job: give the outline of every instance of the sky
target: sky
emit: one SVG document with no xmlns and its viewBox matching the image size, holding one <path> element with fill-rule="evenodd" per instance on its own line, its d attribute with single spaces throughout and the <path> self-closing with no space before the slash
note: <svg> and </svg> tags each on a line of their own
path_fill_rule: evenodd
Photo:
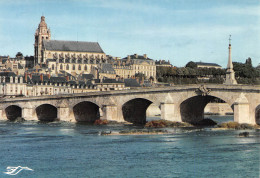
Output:
<svg viewBox="0 0 260 178">
<path fill-rule="evenodd" d="M 98 42 L 106 54 L 122 58 L 132 54 L 147 54 L 149 58 L 156 60 L 162 59 L 169 60 L 174 65 L 179 67 L 184 66 L 190 61 L 216 63 L 226 68 L 228 57 L 228 40 L 230 33 L 232 36 L 232 60 L 244 63 L 247 58 L 251 57 L 254 67 L 260 63 L 260 0 L 11 0 L 0 0 L 0 55 L 7 55 L 14 57 L 16 53 L 20 51 L 25 55 L 34 55 L 34 35 L 40 21 L 41 16 L 44 15 L 47 24 L 51 31 L 51 40 L 89 41 Z"/>
</svg>

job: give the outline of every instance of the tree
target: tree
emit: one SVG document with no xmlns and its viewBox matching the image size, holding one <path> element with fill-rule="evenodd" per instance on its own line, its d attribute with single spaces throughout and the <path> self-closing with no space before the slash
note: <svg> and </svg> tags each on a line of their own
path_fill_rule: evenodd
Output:
<svg viewBox="0 0 260 178">
<path fill-rule="evenodd" d="M 245 64 L 252 66 L 252 61 L 250 57 L 248 57 L 248 60 L 247 58 Z"/>
<path fill-rule="evenodd" d="M 145 74 L 141 73 L 137 73 L 136 72 L 135 77 L 137 77 L 141 79 L 142 78 L 146 79 L 146 78 Z"/>
<path fill-rule="evenodd" d="M 195 62 L 191 61 L 187 63 L 185 67 L 194 68 L 192 69 L 197 68 L 197 64 Z"/>
<path fill-rule="evenodd" d="M 17 58 L 22 59 L 23 58 L 23 54 L 21 52 L 17 52 L 16 57 Z"/>
</svg>

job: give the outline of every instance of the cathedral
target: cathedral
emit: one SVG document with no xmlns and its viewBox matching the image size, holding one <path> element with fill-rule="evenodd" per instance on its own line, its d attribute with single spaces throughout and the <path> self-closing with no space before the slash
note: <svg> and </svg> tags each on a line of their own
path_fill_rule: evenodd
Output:
<svg viewBox="0 0 260 178">
<path fill-rule="evenodd" d="M 95 42 L 68 41 L 56 40 L 51 40 L 51 32 L 47 25 L 45 21 L 45 16 L 41 16 L 41 21 L 36 31 L 35 36 L 34 54 L 35 60 L 35 64 L 46 64 L 51 71 L 52 74 L 57 73 L 64 71 L 76 75 L 83 74 L 87 74 L 91 73 L 91 70 L 99 64 L 103 63 L 107 63 L 106 55 L 100 46 L 99 43 Z"/>
<path fill-rule="evenodd" d="M 111 59 L 106 55 L 100 46 L 99 43 L 95 42 L 70 41 L 56 40 L 51 40 L 51 32 L 47 25 L 45 21 L 45 17 L 41 16 L 41 21 L 36 31 L 35 35 L 34 56 L 35 60 L 35 64 L 39 64 L 41 66 L 46 66 L 51 74 L 57 74 L 66 72 L 76 76 L 83 74 L 93 74 L 97 79 L 98 77 L 115 78 L 117 76 L 121 78 L 130 78 L 135 76 L 136 74 L 141 73 L 145 75 L 147 79 L 150 78 L 156 79 L 156 69 L 155 60 L 148 58 L 146 54 L 142 55 L 134 54 L 122 59 L 117 60 Z"/>
</svg>

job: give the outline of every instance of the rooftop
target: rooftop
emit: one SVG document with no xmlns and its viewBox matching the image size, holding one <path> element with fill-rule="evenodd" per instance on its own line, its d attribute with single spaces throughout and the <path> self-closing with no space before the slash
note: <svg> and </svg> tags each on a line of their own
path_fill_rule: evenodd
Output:
<svg viewBox="0 0 260 178">
<path fill-rule="evenodd" d="M 194 62 L 198 65 L 207 66 L 212 66 L 221 67 L 221 66 L 215 63 L 211 63 L 199 62 Z"/>
<path fill-rule="evenodd" d="M 75 41 L 71 41 L 53 40 L 44 40 L 43 43 L 43 45 L 46 50 L 55 51 L 67 51 L 84 52 L 102 53 L 104 53 L 104 52 L 101 48 L 98 42 L 89 42 Z"/>
<path fill-rule="evenodd" d="M 129 55 L 130 59 L 134 59 L 145 60 L 153 60 L 149 58 L 148 58 L 146 54 L 142 55 L 135 54 L 133 55 Z M 128 55 L 127 57 L 123 58 L 124 59 L 128 59 Z"/>
</svg>

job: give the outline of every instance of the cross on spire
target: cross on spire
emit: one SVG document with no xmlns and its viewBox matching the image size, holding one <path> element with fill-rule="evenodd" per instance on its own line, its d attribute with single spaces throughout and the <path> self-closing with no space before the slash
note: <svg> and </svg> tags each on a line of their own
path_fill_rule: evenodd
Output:
<svg viewBox="0 0 260 178">
<path fill-rule="evenodd" d="M 229 35 L 229 44 L 231 44 L 231 35 Z"/>
</svg>

